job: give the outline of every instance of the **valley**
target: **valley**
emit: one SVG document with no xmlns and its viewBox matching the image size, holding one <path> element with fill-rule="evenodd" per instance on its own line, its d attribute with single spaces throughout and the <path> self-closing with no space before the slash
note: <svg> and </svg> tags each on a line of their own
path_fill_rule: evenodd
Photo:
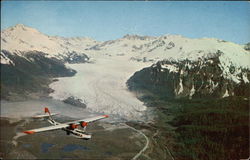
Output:
<svg viewBox="0 0 250 160">
<path fill-rule="evenodd" d="M 134 71 L 139 69 L 150 64 L 147 63 L 137 62 L 125 60 L 128 58 L 126 57 L 115 56 L 113 57 L 105 57 L 96 59 L 95 63 L 73 64 L 66 65 L 73 69 L 77 72 L 75 76 L 71 77 L 58 78 L 58 81 L 54 82 L 50 84 L 50 88 L 55 91 L 49 95 L 54 99 L 63 100 L 68 97 L 73 96 L 82 99 L 87 104 L 87 108 L 96 112 L 103 112 L 107 114 L 118 115 L 128 120 L 148 121 L 150 117 L 146 117 L 146 108 L 141 101 L 136 98 L 134 94 L 128 91 L 126 84 L 127 79 L 132 75 Z"/>
</svg>

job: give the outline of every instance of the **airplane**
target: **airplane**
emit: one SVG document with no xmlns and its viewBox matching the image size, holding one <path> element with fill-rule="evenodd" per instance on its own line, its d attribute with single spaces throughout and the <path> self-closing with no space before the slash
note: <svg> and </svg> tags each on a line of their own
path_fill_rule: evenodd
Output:
<svg viewBox="0 0 250 160">
<path fill-rule="evenodd" d="M 91 135 L 87 133 L 86 132 L 86 128 L 89 122 L 93 122 L 102 119 L 110 117 L 107 115 L 103 115 L 90 118 L 83 119 L 65 123 L 60 123 L 55 121 L 52 117 L 54 115 L 58 115 L 54 113 L 52 114 L 46 106 L 44 109 L 45 114 L 43 115 L 39 115 L 32 117 L 35 118 L 49 118 L 47 119 L 50 124 L 52 124 L 52 126 L 44 127 L 41 128 L 24 131 L 24 133 L 29 134 L 33 134 L 39 132 L 49 131 L 54 130 L 61 129 L 65 131 L 66 131 L 67 135 L 73 134 L 71 135 L 74 136 L 74 137 L 87 140 L 91 138 Z M 77 128 L 79 127 L 79 126 L 83 128 L 83 130 Z"/>
</svg>

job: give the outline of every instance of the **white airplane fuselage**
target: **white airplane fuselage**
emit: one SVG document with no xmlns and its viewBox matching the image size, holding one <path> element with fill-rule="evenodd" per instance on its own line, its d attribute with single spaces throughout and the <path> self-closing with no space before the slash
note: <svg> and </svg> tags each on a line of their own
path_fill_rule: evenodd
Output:
<svg viewBox="0 0 250 160">
<path fill-rule="evenodd" d="M 69 135 L 70 134 L 72 134 L 73 137 L 74 135 L 74 137 L 87 140 L 91 138 L 91 135 L 87 134 L 83 130 L 77 129 L 72 129 L 74 130 L 66 128 L 62 128 L 62 130 L 67 131 L 65 132 Z"/>
<path fill-rule="evenodd" d="M 91 135 L 87 134 L 86 133 L 85 131 L 75 128 L 76 129 L 66 128 L 62 128 L 62 130 L 66 131 L 67 135 L 73 134 L 71 135 L 77 138 L 82 139 L 83 139 L 87 140 L 91 138 Z M 53 125 L 58 125 L 61 124 L 57 122 L 50 118 L 49 117 L 48 122 L 51 123 Z"/>
</svg>

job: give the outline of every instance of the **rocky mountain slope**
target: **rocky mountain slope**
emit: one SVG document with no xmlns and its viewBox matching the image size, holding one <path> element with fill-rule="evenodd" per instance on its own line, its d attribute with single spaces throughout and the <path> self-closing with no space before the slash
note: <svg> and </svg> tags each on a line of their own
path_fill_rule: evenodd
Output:
<svg viewBox="0 0 250 160">
<path fill-rule="evenodd" d="M 65 67 L 64 63 L 55 58 L 50 58 L 46 57 L 44 53 L 36 51 L 22 52 L 19 54 L 25 54 L 25 56 L 18 56 L 5 50 L 2 50 L 2 53 L 7 56 L 11 60 L 10 64 L 1 64 L 1 98 L 8 100 L 20 100 L 35 96 L 44 96 L 48 92 L 53 91 L 47 87 L 52 82 L 51 78 L 56 77 L 73 76 L 76 72 L 73 70 Z M 33 96 L 32 93 L 37 93 Z"/>
<path fill-rule="evenodd" d="M 151 92 L 158 95 L 162 97 L 175 98 L 186 97 L 190 99 L 195 98 L 222 98 L 230 96 L 239 96 L 250 97 L 250 87 L 249 83 L 250 77 L 250 70 L 246 68 L 242 67 L 237 67 L 232 64 L 229 68 L 225 68 L 220 60 L 220 56 L 224 53 L 217 51 L 214 57 L 209 58 L 199 59 L 196 61 L 192 61 L 187 59 L 179 61 L 173 60 L 168 60 L 160 61 L 150 67 L 144 69 L 135 73 L 127 82 L 129 89 L 133 91 L 144 92 Z"/>
<path fill-rule="evenodd" d="M 175 36 L 165 36 L 165 38 L 161 37 L 162 41 L 158 40 L 158 44 L 162 44 L 142 54 L 149 54 L 144 59 L 157 55 L 162 56 L 157 63 L 136 73 L 129 79 L 127 83 L 130 89 L 133 90 L 150 91 L 162 96 L 171 97 L 215 97 L 219 98 L 224 97 L 238 95 L 249 97 L 249 83 L 250 53 L 248 49 L 249 44 L 242 46 L 229 42 L 213 39 L 187 39 L 180 36 L 173 38 Z M 165 40 L 169 39 L 169 43 Z"/>
</svg>

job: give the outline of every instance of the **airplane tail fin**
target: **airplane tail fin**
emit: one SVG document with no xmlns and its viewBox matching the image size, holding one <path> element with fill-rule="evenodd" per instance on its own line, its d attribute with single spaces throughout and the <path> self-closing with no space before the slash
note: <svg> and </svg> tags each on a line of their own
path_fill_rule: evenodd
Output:
<svg viewBox="0 0 250 160">
<path fill-rule="evenodd" d="M 32 117 L 34 118 L 38 118 L 36 119 L 43 118 L 48 118 L 52 120 L 53 120 L 52 116 L 57 115 L 57 113 L 50 113 L 49 109 L 46 107 L 44 109 L 45 114 L 43 114 L 37 115 Z M 47 115 L 47 113 L 48 113 L 48 114 Z"/>
<path fill-rule="evenodd" d="M 46 107 L 44 108 L 44 112 L 49 114 L 51 116 L 49 109 Z"/>
</svg>

